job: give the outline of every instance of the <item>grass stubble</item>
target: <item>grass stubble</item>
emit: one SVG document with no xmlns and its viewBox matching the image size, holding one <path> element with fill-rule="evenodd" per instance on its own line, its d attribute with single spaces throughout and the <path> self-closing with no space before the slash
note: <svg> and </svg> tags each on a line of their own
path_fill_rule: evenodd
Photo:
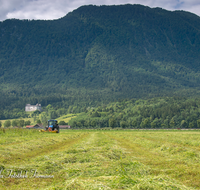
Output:
<svg viewBox="0 0 200 190">
<path fill-rule="evenodd" d="M 80 190 L 91 189 L 185 189 L 200 189 L 200 163 L 199 159 L 200 151 L 200 131 L 135 131 L 128 130 L 124 131 L 76 130 L 61 130 L 60 134 L 48 133 L 40 133 L 36 130 L 13 129 L 9 129 L 4 132 L 0 130 L 0 172 L 0 189 L 76 189 Z M 21 172 L 22 176 L 27 172 L 27 177 L 16 177 Z M 13 175 L 9 177 L 11 170 Z"/>
</svg>

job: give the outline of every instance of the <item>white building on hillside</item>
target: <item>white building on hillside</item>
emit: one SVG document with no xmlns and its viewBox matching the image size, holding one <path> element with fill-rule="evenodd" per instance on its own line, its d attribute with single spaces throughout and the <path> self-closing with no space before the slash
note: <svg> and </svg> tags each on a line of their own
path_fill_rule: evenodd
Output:
<svg viewBox="0 0 200 190">
<path fill-rule="evenodd" d="M 42 111 L 42 109 L 41 104 L 31 105 L 30 104 L 26 104 L 25 109 L 25 111 L 36 111 L 37 110 Z"/>
</svg>

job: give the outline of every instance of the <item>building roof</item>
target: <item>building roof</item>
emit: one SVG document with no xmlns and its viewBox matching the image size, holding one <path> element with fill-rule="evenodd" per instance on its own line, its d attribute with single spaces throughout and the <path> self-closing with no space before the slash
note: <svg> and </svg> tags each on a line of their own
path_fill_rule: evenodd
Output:
<svg viewBox="0 0 200 190">
<path fill-rule="evenodd" d="M 26 128 L 33 128 L 35 126 L 33 125 L 27 125 Z"/>
<path fill-rule="evenodd" d="M 68 125 L 67 125 L 59 125 L 59 128 L 62 129 L 68 129 L 72 127 Z"/>
<path fill-rule="evenodd" d="M 27 128 L 43 128 L 45 127 L 41 124 L 37 124 L 35 125 L 29 125 L 25 127 Z"/>
</svg>

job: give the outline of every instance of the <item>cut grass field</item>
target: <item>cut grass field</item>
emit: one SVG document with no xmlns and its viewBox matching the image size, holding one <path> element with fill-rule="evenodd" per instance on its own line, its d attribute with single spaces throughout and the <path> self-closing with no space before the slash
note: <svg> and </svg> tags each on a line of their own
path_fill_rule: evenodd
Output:
<svg viewBox="0 0 200 190">
<path fill-rule="evenodd" d="M 0 189 L 76 189 L 80 190 L 97 189 L 189 189 L 200 189 L 200 131 L 187 131 L 147 130 L 142 131 L 132 130 L 117 131 L 113 130 L 108 131 L 104 130 L 100 131 L 96 130 L 61 130 L 60 134 L 50 133 L 40 133 L 36 130 L 14 129 L 7 129 L 5 131 L 0 129 Z"/>
</svg>

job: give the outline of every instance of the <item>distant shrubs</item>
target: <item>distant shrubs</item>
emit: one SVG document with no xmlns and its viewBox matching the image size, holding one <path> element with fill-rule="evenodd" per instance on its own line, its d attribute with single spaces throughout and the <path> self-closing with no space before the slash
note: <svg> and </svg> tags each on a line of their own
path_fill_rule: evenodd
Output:
<svg viewBox="0 0 200 190">
<path fill-rule="evenodd" d="M 23 127 L 27 125 L 30 125 L 31 123 L 31 121 L 30 120 L 24 121 L 23 119 L 15 120 L 17 119 L 10 121 L 12 120 L 6 120 L 4 123 L 4 128 L 7 128 L 12 126 L 13 127 Z"/>
<path fill-rule="evenodd" d="M 69 124 L 64 121 L 61 121 L 57 124 L 60 125 L 67 125 Z"/>
<path fill-rule="evenodd" d="M 8 120 L 4 122 L 4 128 L 7 128 L 11 126 L 11 122 L 12 121 Z"/>
<path fill-rule="evenodd" d="M 36 122 L 37 124 L 41 124 L 42 123 L 41 120 L 38 119 Z"/>
<path fill-rule="evenodd" d="M 96 111 L 90 115 L 92 116 L 90 117 L 101 117 L 101 114 L 97 111 Z"/>
<path fill-rule="evenodd" d="M 26 121 L 25 122 L 25 126 L 30 125 L 32 123 L 30 122 L 32 121 L 28 120 Z"/>
</svg>

